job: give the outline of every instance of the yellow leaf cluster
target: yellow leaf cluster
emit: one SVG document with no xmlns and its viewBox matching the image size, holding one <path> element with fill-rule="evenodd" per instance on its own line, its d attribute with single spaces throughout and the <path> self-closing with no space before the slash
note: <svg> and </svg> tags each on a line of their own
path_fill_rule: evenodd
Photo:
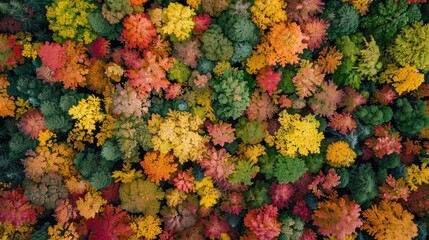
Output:
<svg viewBox="0 0 429 240">
<path fill-rule="evenodd" d="M 197 91 L 188 91 L 183 95 L 184 99 L 185 100 L 186 100 L 191 109 L 193 114 L 198 116 L 200 119 L 204 120 L 207 118 L 212 121 L 215 121 L 216 117 L 215 117 L 213 108 L 212 107 L 212 102 L 211 98 L 212 92 L 209 87 L 207 89 L 201 92 Z"/>
<path fill-rule="evenodd" d="M 212 107 L 212 102 L 211 97 L 212 93 L 210 89 L 205 90 L 207 91 L 201 92 L 197 92 L 196 95 L 196 103 L 201 106 L 204 113 L 201 117 L 201 115 L 197 115 L 203 120 L 207 117 L 209 120 L 214 121 L 216 118 L 214 114 L 214 111 Z"/>
<path fill-rule="evenodd" d="M 18 97 L 14 105 L 16 106 L 15 111 L 15 119 L 18 119 L 22 117 L 31 107 L 29 100 L 25 100 L 19 97 Z"/>
<path fill-rule="evenodd" d="M 75 127 L 85 130 L 90 136 L 94 130 L 95 131 L 96 127 L 96 123 L 104 120 L 104 115 L 101 111 L 101 100 L 97 97 L 92 95 L 85 99 L 80 100 L 78 104 L 70 108 L 68 112 L 72 119 L 77 120 Z"/>
<path fill-rule="evenodd" d="M 12 239 L 17 240 L 24 240 L 28 239 L 28 236 L 31 236 L 33 232 L 34 228 L 29 224 L 21 224 L 20 226 L 16 227 L 11 224 L 12 223 L 6 222 L 0 222 L 0 240 L 8 240 Z"/>
<path fill-rule="evenodd" d="M 254 164 L 257 164 L 258 159 L 261 155 L 262 156 L 266 155 L 265 148 L 262 144 L 246 145 L 242 143 L 239 146 L 237 154 L 243 157 L 241 158 Z"/>
<path fill-rule="evenodd" d="M 372 236 L 376 239 L 393 239 L 410 240 L 417 236 L 417 225 L 413 221 L 414 215 L 403 209 L 402 205 L 400 203 L 387 201 L 388 200 L 383 200 L 377 205 L 373 205 L 368 209 L 364 211 L 362 215 L 364 219 L 364 223 L 361 229 L 365 230 Z"/>
<path fill-rule="evenodd" d="M 195 189 L 197 193 L 200 197 L 200 203 L 199 201 L 200 206 L 205 206 L 203 207 L 209 208 L 215 205 L 221 196 L 221 192 L 216 188 L 215 188 L 211 177 L 209 176 L 205 176 L 201 182 L 195 181 L 194 189 Z"/>
<path fill-rule="evenodd" d="M 200 127 L 202 126 L 203 122 L 200 117 L 194 116 L 190 113 L 173 110 L 170 109 L 165 118 L 162 117 L 158 114 L 152 114 L 151 118 L 148 122 L 148 129 L 153 136 L 151 140 L 155 150 L 167 155 L 171 150 L 176 158 L 177 157 L 180 163 L 184 163 L 189 160 L 195 161 L 201 157 L 204 151 L 205 144 L 208 140 L 207 137 L 200 136 Z"/>
<path fill-rule="evenodd" d="M 149 215 L 145 216 L 139 216 L 134 218 L 132 223 L 130 225 L 131 229 L 133 230 L 134 234 L 131 238 L 132 239 L 145 239 L 149 240 L 156 239 L 158 235 L 162 233 L 162 229 L 161 226 L 162 221 L 158 216 L 154 215 Z"/>
<path fill-rule="evenodd" d="M 302 117 L 298 114 L 291 115 L 285 110 L 279 114 L 279 120 L 281 127 L 277 130 L 275 134 L 276 143 L 276 148 L 282 155 L 287 156 L 293 157 L 298 153 L 301 155 L 306 156 L 310 153 L 319 153 L 320 151 L 321 140 L 324 139 L 323 132 L 319 132 L 318 128 L 320 125 L 319 121 L 314 117 L 316 116 L 310 114 L 304 117 Z"/>
<path fill-rule="evenodd" d="M 427 163 L 423 163 L 420 167 L 414 164 L 410 165 L 412 166 L 407 167 L 407 182 L 410 187 L 411 190 L 413 191 L 417 190 L 418 186 L 429 183 L 429 168 L 427 167 Z"/>
<path fill-rule="evenodd" d="M 221 234 L 219 239 L 222 240 L 231 240 L 231 237 L 227 234 L 229 233 L 223 233 Z"/>
<path fill-rule="evenodd" d="M 329 165 L 335 167 L 347 167 L 351 166 L 354 162 L 357 155 L 353 149 L 349 146 L 349 144 L 343 141 L 337 141 L 328 145 L 326 156 L 326 160 Z"/>
<path fill-rule="evenodd" d="M 15 108 L 14 98 L 9 96 L 6 89 L 10 84 L 7 79 L 7 75 L 0 75 L 0 117 L 5 117 L 10 116 L 10 117 L 14 116 L 14 112 Z"/>
<path fill-rule="evenodd" d="M 116 120 L 114 117 L 109 114 L 106 114 L 104 119 L 101 125 L 100 130 L 96 135 L 95 137 L 97 138 L 97 146 L 102 146 L 105 142 L 107 140 L 113 137 L 114 123 Z M 107 105 L 107 103 L 105 100 L 105 105 Z"/>
<path fill-rule="evenodd" d="M 186 0 L 186 3 L 193 8 L 197 10 L 198 10 L 201 3 L 201 0 Z"/>
<path fill-rule="evenodd" d="M 49 22 L 49 29 L 54 32 L 53 37 L 56 42 L 63 43 L 65 40 L 70 39 L 87 44 L 89 44 L 98 37 L 93 31 L 91 26 L 88 21 L 89 14 L 98 7 L 90 1 L 84 0 L 54 0 L 51 5 L 47 6 L 47 11 L 46 16 Z"/>
<path fill-rule="evenodd" d="M 56 134 L 49 130 L 42 130 L 41 132 L 40 130 L 38 136 L 39 146 L 45 146 L 52 147 L 54 142 L 55 142 L 56 136 Z"/>
<path fill-rule="evenodd" d="M 348 234 L 344 236 L 341 240 L 355 240 L 357 238 L 358 234 L 356 233 L 351 233 L 353 234 Z M 341 239 L 334 236 L 329 236 L 323 239 L 328 240 L 339 240 Z"/>
<path fill-rule="evenodd" d="M 264 46 L 263 42 L 262 44 L 258 45 L 256 51 L 255 50 L 253 51 L 251 56 L 247 59 L 246 66 L 246 71 L 250 74 L 257 74 L 259 70 L 264 68 L 266 65 L 266 57 L 264 53 L 266 44 Z"/>
<path fill-rule="evenodd" d="M 275 144 L 275 136 L 270 134 L 268 131 L 265 131 L 264 142 L 265 140 L 265 142 L 268 146 L 273 147 Z"/>
<path fill-rule="evenodd" d="M 84 198 L 79 198 L 76 202 L 76 207 L 79 212 L 80 215 L 87 219 L 94 218 L 97 213 L 102 211 L 102 206 L 106 204 L 108 202 L 101 196 L 101 192 L 95 191 L 97 190 L 92 189 L 85 194 Z"/>
<path fill-rule="evenodd" d="M 287 4 L 284 0 L 273 0 L 269 1 L 263 0 L 255 0 L 253 4 L 250 9 L 252 16 L 252 20 L 262 31 L 272 26 L 277 23 L 283 22 L 287 20 L 286 8 Z"/>
<path fill-rule="evenodd" d="M 125 163 L 121 171 L 117 170 L 113 172 L 112 176 L 115 180 L 115 182 L 128 183 L 129 183 L 143 176 L 143 174 L 141 170 L 137 170 L 137 172 L 135 168 L 132 168 L 132 165 L 129 163 Z"/>
<path fill-rule="evenodd" d="M 7 182 L 0 182 L 0 194 L 4 191 L 11 188 L 12 184 L 13 183 Z"/>
<path fill-rule="evenodd" d="M 362 16 L 365 15 L 368 10 L 369 6 L 372 2 L 374 0 L 341 0 L 341 2 L 347 2 L 351 4 Z"/>
<path fill-rule="evenodd" d="M 19 32 L 14 35 L 15 39 L 16 38 L 18 43 L 22 44 L 23 47 L 22 52 L 22 56 L 28 58 L 35 60 L 37 57 L 37 52 L 42 43 L 33 41 L 32 39 L 33 37 L 31 33 L 29 32 Z"/>
<path fill-rule="evenodd" d="M 121 78 L 125 72 L 125 70 L 120 66 L 114 63 L 108 63 L 105 68 L 105 72 L 106 76 L 110 78 L 116 82 L 120 82 Z"/>
<path fill-rule="evenodd" d="M 106 119 L 106 114 L 102 113 L 101 100 L 97 97 L 92 95 L 85 99 L 80 100 L 78 104 L 70 108 L 68 112 L 71 117 L 76 120 L 74 127 L 69 133 L 67 141 L 70 142 L 74 142 L 74 147 L 80 149 L 84 148 L 83 142 L 94 143 L 94 138 L 93 133 L 96 129 L 98 124 L 102 122 Z M 104 140 L 107 138 L 112 136 L 111 132 L 113 129 L 113 124 L 110 128 L 110 135 L 106 136 L 99 135 L 98 138 Z"/>
<path fill-rule="evenodd" d="M 16 39 L 18 43 L 22 44 L 32 42 L 32 38 L 33 36 L 31 32 L 19 32 L 15 34 L 14 35 L 14 36 Z"/>
<path fill-rule="evenodd" d="M 166 190 L 165 199 L 166 197 L 166 204 L 171 207 L 175 207 L 182 203 L 187 198 L 187 194 L 185 192 L 178 190 L 180 189 L 175 188 L 171 189 L 171 188 Z"/>
<path fill-rule="evenodd" d="M 35 60 L 37 57 L 37 51 L 40 46 L 41 46 L 41 43 L 37 42 L 35 43 L 24 43 L 23 45 L 22 56 L 28 58 Z"/>
<path fill-rule="evenodd" d="M 228 61 L 219 61 L 213 69 L 214 74 L 217 76 L 222 76 L 224 72 L 226 69 L 230 69 L 232 68 L 230 62 Z"/>
<path fill-rule="evenodd" d="M 382 73 L 379 80 L 381 84 L 387 83 L 391 84 L 400 95 L 405 92 L 416 90 L 424 81 L 424 74 L 420 73 L 415 66 L 412 66 L 408 64 L 401 68 L 398 68 L 395 66 L 390 65 L 385 72 Z"/>
<path fill-rule="evenodd" d="M 53 226 L 49 226 L 48 231 L 49 236 L 50 236 L 49 240 L 72 240 L 79 239 L 79 233 L 78 235 L 76 223 L 72 222 L 71 223 L 57 224 Z"/>
<path fill-rule="evenodd" d="M 168 35 L 173 35 L 180 41 L 185 40 L 191 36 L 191 33 L 195 26 L 195 22 L 193 21 L 192 17 L 196 15 L 195 11 L 188 6 L 184 6 L 179 3 L 170 3 L 167 8 L 163 9 L 162 16 L 163 16 L 162 21 L 161 33 Z"/>
</svg>

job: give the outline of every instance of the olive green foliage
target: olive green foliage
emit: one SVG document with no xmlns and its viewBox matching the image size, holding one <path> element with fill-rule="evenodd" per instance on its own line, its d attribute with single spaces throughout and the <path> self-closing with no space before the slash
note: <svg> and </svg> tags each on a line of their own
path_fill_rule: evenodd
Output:
<svg viewBox="0 0 429 240">
<path fill-rule="evenodd" d="M 202 49 L 207 59 L 213 61 L 229 61 L 233 54 L 233 44 L 228 38 L 223 35 L 222 30 L 220 26 L 215 24 L 211 24 L 209 29 L 205 31 L 201 38 L 202 45 Z"/>
<path fill-rule="evenodd" d="M 382 66 L 382 64 L 380 60 L 381 54 L 380 49 L 373 37 L 371 36 L 369 40 L 368 41 L 364 38 L 363 37 L 364 42 L 363 47 L 360 51 L 360 57 L 358 65 L 358 71 L 363 78 L 366 78 L 371 80 L 375 80 L 375 75 L 381 70 Z"/>
<path fill-rule="evenodd" d="M 211 84 L 213 88 L 213 92 L 212 97 L 214 110 L 216 115 L 220 118 L 225 120 L 229 118 L 237 119 L 241 116 L 243 111 L 247 108 L 250 103 L 250 93 L 249 89 L 245 80 L 245 73 L 241 70 L 237 70 L 227 69 L 222 76 L 218 77 L 211 81 Z"/>
<path fill-rule="evenodd" d="M 48 22 L 46 18 L 46 6 L 54 0 L 7 0 L 5 1 L 0 1 L 0 16 L 9 16 L 21 22 L 24 31 L 31 32 L 35 36 L 38 41 L 44 41 L 51 40 L 51 35 L 48 29 Z M 28 14 L 28 9 L 30 8 L 35 12 L 32 15 Z"/>
<path fill-rule="evenodd" d="M 97 189 L 101 189 L 107 187 L 112 181 L 111 174 L 111 170 L 115 162 L 104 159 L 99 152 L 97 152 L 93 149 L 89 148 L 83 152 L 78 153 L 74 159 L 74 163 L 81 175 L 83 179 L 88 180 L 91 184 L 91 186 Z"/>
<path fill-rule="evenodd" d="M 253 184 L 252 180 L 252 176 L 256 173 L 259 172 L 259 167 L 252 164 L 251 162 L 247 161 L 240 161 L 236 166 L 234 172 L 230 175 L 228 176 L 228 180 L 233 184 L 237 184 L 242 183 L 245 185 L 251 185 Z"/>
<path fill-rule="evenodd" d="M 279 219 L 282 224 L 281 231 L 281 233 L 278 239 L 281 240 L 299 240 L 303 234 L 305 222 L 299 218 L 299 217 L 287 212 L 282 212 L 280 215 Z"/>
<path fill-rule="evenodd" d="M 387 122 L 391 120 L 393 115 L 393 111 L 392 110 L 389 106 L 377 105 L 364 105 L 358 107 L 355 113 L 356 118 L 357 118 L 363 122 L 368 125 L 373 125 L 373 126 L 382 124 Z"/>
<path fill-rule="evenodd" d="M 411 101 L 406 98 L 400 98 L 396 100 L 396 104 L 397 108 L 393 116 L 396 128 L 402 133 L 400 134 L 409 135 L 415 135 L 421 132 L 423 128 L 429 125 L 429 119 L 426 113 L 426 103 L 420 99 L 411 99 Z"/>
<path fill-rule="evenodd" d="M 147 123 L 144 119 L 133 117 L 124 119 L 120 119 L 114 123 L 115 128 L 114 129 L 113 134 L 117 142 L 123 158 L 124 162 L 137 162 L 141 160 L 139 157 L 139 151 L 142 147 L 146 152 L 152 148 L 151 137 L 152 137 L 148 129 Z"/>
<path fill-rule="evenodd" d="M 372 167 L 369 163 L 362 164 L 353 166 L 350 172 L 349 182 L 347 188 L 351 193 L 350 198 L 354 200 L 359 204 L 369 201 L 376 197 L 378 194 L 378 190 L 376 182 L 376 174 Z"/>
<path fill-rule="evenodd" d="M 273 160 L 277 153 L 276 149 L 272 147 L 266 146 L 265 150 L 266 154 L 260 157 L 259 156 L 258 162 L 261 169 L 261 174 L 262 172 L 265 176 L 265 178 L 270 179 L 274 177 L 274 173 L 275 165 L 276 161 L 273 161 Z"/>
<path fill-rule="evenodd" d="M 381 159 L 378 159 L 377 162 L 378 166 L 383 169 L 391 169 L 396 168 L 400 163 L 401 165 L 400 156 L 396 153 L 392 153 L 392 154 L 385 156 Z"/>
<path fill-rule="evenodd" d="M 259 181 L 255 181 L 255 182 L 244 194 L 247 205 L 251 208 L 256 208 L 260 207 L 264 204 L 269 204 L 271 203 L 271 199 L 269 195 L 268 188 L 269 190 L 269 184 L 268 182 L 257 180 Z"/>
<path fill-rule="evenodd" d="M 419 4 L 407 4 L 407 0 L 401 0 L 397 1 L 393 0 L 386 0 L 371 4 L 369 13 L 361 19 L 360 25 L 368 35 L 372 35 L 378 44 L 385 45 L 390 42 L 401 28 L 412 23 L 420 20 L 422 16 L 419 9 Z"/>
<path fill-rule="evenodd" d="M 223 12 L 219 18 L 218 24 L 222 27 L 225 34 L 231 41 L 236 42 L 247 42 L 253 45 L 259 42 L 259 30 L 257 26 L 253 22 L 249 16 L 242 15 L 236 14 L 231 8 L 230 10 Z"/>
<path fill-rule="evenodd" d="M 119 197 L 121 201 L 121 207 L 127 211 L 133 213 L 153 214 L 154 215 L 158 213 L 160 208 L 160 202 L 164 197 L 164 193 L 157 184 L 153 183 L 148 180 L 144 180 L 140 178 L 129 183 L 125 183 L 120 185 L 119 192 Z"/>
<path fill-rule="evenodd" d="M 329 1 L 325 4 L 325 8 L 324 12 L 321 17 L 329 22 L 329 27 L 327 30 L 328 38 L 332 40 L 340 36 L 347 35 L 355 33 L 358 27 L 359 21 L 359 12 L 355 9 L 348 3 L 342 3 L 337 0 Z"/>
<path fill-rule="evenodd" d="M 317 173 L 321 168 L 322 167 L 324 162 L 325 162 L 325 158 L 324 154 L 309 154 L 308 156 L 304 156 L 303 159 L 309 172 L 313 173 Z"/>
<path fill-rule="evenodd" d="M 9 157 L 14 158 L 24 158 L 25 154 L 28 150 L 33 150 L 37 147 L 38 143 L 38 141 L 30 138 L 28 136 L 21 132 L 16 132 L 11 138 L 8 145 L 9 145 L 10 152 L 9 153 Z"/>
<path fill-rule="evenodd" d="M 203 58 L 199 58 L 197 62 L 197 71 L 201 74 L 206 74 L 212 71 L 213 69 L 216 65 L 216 63 L 206 58 L 202 57 Z"/>
<path fill-rule="evenodd" d="M 291 94 L 296 93 L 296 87 L 292 80 L 296 75 L 297 73 L 297 69 L 294 67 L 290 65 L 285 68 L 284 68 L 281 76 L 281 80 L 278 84 L 278 89 L 281 89 L 283 93 L 287 94 Z"/>
<path fill-rule="evenodd" d="M 110 40 L 113 40 L 118 38 L 119 37 L 123 27 L 120 23 L 115 24 L 111 24 L 105 19 L 100 11 L 96 11 L 88 15 L 88 21 L 94 32 L 98 35 L 106 38 Z"/>
<path fill-rule="evenodd" d="M 292 183 L 296 181 L 308 170 L 305 163 L 303 159 L 299 158 L 292 158 L 287 156 L 283 156 L 279 154 L 277 154 L 273 160 L 275 161 L 273 172 L 274 177 L 278 180 L 279 183 Z"/>
<path fill-rule="evenodd" d="M 341 86 L 350 86 L 357 89 L 361 86 L 362 76 L 358 70 L 358 67 L 363 38 L 361 34 L 355 34 L 357 35 L 344 36 L 337 38 L 335 44 L 337 48 L 343 55 L 342 59 L 342 63 L 337 69 L 334 73 L 334 77 L 333 78 L 335 83 Z"/>
<path fill-rule="evenodd" d="M 168 79 L 174 81 L 178 81 L 176 82 L 182 83 L 186 82 L 189 78 L 191 74 L 191 69 L 189 68 L 183 63 L 177 60 L 174 61 L 174 66 L 168 70 Z"/>
<path fill-rule="evenodd" d="M 417 69 L 427 71 L 429 70 L 429 41 L 426 40 L 429 38 L 429 24 L 425 24 L 421 21 L 412 24 L 401 29 L 401 31 L 396 36 L 392 44 L 389 46 L 388 51 L 391 56 L 396 63 L 402 66 L 404 66 L 408 64 L 416 67 Z"/>
<path fill-rule="evenodd" d="M 133 9 L 129 1 L 106 0 L 105 0 L 103 5 L 102 6 L 102 10 L 103 16 L 110 22 L 108 23 L 114 24 L 120 22 L 121 19 L 128 14 L 132 13 Z"/>
<path fill-rule="evenodd" d="M 44 116 L 45 120 L 45 125 L 51 130 L 58 130 L 62 132 L 65 132 L 71 129 L 72 125 L 72 121 L 71 117 L 68 113 L 68 111 L 72 106 L 77 104 L 79 100 L 85 97 L 85 94 L 74 91 L 64 89 L 60 83 L 52 84 L 46 83 L 32 76 L 31 74 L 35 74 L 35 67 L 31 64 L 25 64 L 22 66 L 17 67 L 14 71 L 16 75 L 10 78 L 10 86 L 8 90 L 12 95 L 18 96 L 24 100 L 28 100 L 31 105 L 35 107 L 39 107 L 41 112 Z"/>
<path fill-rule="evenodd" d="M 246 118 L 242 117 L 240 118 L 239 118 L 238 122 L 235 126 L 236 130 L 235 132 L 236 136 L 242 140 L 244 144 L 255 144 L 260 143 L 263 139 L 265 135 L 266 125 L 267 124 L 263 122 L 251 121 Z"/>
<path fill-rule="evenodd" d="M 63 183 L 63 178 L 58 173 L 51 172 L 42 176 L 41 182 L 35 182 L 27 178 L 23 181 L 24 194 L 32 203 L 36 205 L 40 205 L 48 209 L 54 209 L 60 201 L 68 197 L 69 193 L 64 184 Z"/>
</svg>

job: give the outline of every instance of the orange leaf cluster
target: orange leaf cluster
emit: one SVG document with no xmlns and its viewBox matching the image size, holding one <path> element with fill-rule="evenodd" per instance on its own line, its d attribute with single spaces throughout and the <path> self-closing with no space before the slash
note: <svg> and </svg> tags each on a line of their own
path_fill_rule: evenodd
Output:
<svg viewBox="0 0 429 240">
<path fill-rule="evenodd" d="M 408 186 L 403 178 L 399 178 L 397 181 L 392 175 L 390 175 L 386 177 L 386 181 L 383 185 L 379 187 L 380 192 L 380 196 L 384 199 L 389 200 L 397 200 L 402 199 L 406 202 L 411 190 L 408 187 Z"/>
<path fill-rule="evenodd" d="M 103 198 L 102 199 L 101 193 L 94 190 L 90 190 L 92 191 L 87 192 L 84 197 L 80 198 L 76 201 L 76 207 L 79 212 L 80 215 L 86 219 L 94 218 L 97 213 L 102 211 L 102 207 L 108 202 Z"/>
<path fill-rule="evenodd" d="M 298 55 L 302 53 L 305 48 L 307 48 L 307 44 L 302 41 L 308 40 L 308 37 L 303 34 L 299 25 L 294 22 L 287 24 L 283 22 L 273 26 L 268 35 L 269 50 L 267 56 L 267 63 L 273 66 L 278 63 L 283 67 L 287 64 L 291 64 L 298 63 L 299 59 Z"/>
<path fill-rule="evenodd" d="M 147 2 L 147 0 L 129 0 L 132 7 L 133 6 L 141 6 Z"/>
<path fill-rule="evenodd" d="M 60 224 L 64 224 L 68 222 L 69 220 L 77 218 L 78 214 L 77 213 L 77 209 L 71 204 L 69 199 L 64 199 L 59 202 L 55 209 L 55 215 L 54 213 L 55 218 L 59 225 Z"/>
<path fill-rule="evenodd" d="M 144 59 L 141 59 L 140 64 L 140 68 L 136 69 L 131 69 L 127 71 L 126 76 L 130 78 L 130 86 L 134 86 L 142 99 L 146 99 L 149 95 L 152 90 L 160 91 L 162 89 L 166 89 L 170 83 L 167 78 L 167 71 L 173 67 L 173 58 L 164 58 L 150 51 L 146 51 L 144 54 Z"/>
<path fill-rule="evenodd" d="M 9 96 L 6 90 L 6 89 L 10 84 L 7 79 L 7 75 L 0 75 L 0 117 L 14 116 L 14 112 L 15 108 L 14 98 Z"/>
<path fill-rule="evenodd" d="M 377 239 L 393 239 L 410 240 L 418 235 L 417 229 L 417 225 L 413 221 L 414 215 L 405 210 L 400 203 L 383 200 L 377 205 L 373 205 L 368 209 L 363 212 L 364 223 L 362 229 L 367 231 L 369 234 Z"/>
<path fill-rule="evenodd" d="M 75 155 L 75 151 L 67 145 L 62 143 L 55 143 L 50 146 L 40 146 L 35 149 L 35 152 L 31 152 L 27 153 L 27 157 L 22 160 L 24 167 L 26 176 L 34 181 L 40 180 L 45 173 L 50 172 L 55 172 L 59 174 L 65 178 L 69 178 L 73 176 L 77 176 L 78 172 L 73 162 Z"/>
<path fill-rule="evenodd" d="M 362 223 L 360 216 L 361 209 L 359 204 L 358 204 L 353 200 L 349 200 L 346 194 L 345 196 L 340 198 L 334 197 L 328 200 L 318 203 L 318 208 L 314 212 L 312 218 L 314 221 L 314 225 L 319 227 L 319 232 L 326 236 L 333 236 L 339 239 L 343 239 L 347 235 L 355 232 L 356 228 L 360 227 Z"/>
<path fill-rule="evenodd" d="M 333 73 L 339 65 L 341 65 L 342 61 L 341 61 L 343 56 L 341 52 L 337 50 L 335 46 L 333 47 L 325 47 L 320 53 L 318 59 L 318 64 L 321 68 L 322 72 L 326 74 Z"/>
<path fill-rule="evenodd" d="M 123 24 L 124 28 L 122 32 L 121 38 L 126 44 L 126 48 L 139 48 L 141 51 L 148 47 L 152 40 L 157 34 L 155 26 L 149 18 L 147 14 L 141 12 L 136 14 L 131 14 L 123 20 Z"/>
<path fill-rule="evenodd" d="M 150 181 L 158 183 L 162 180 L 168 180 L 171 178 L 171 174 L 177 171 L 177 165 L 174 161 L 174 156 L 170 154 L 165 154 L 154 151 L 155 152 L 147 152 L 145 155 L 144 160 L 139 163 L 143 167 L 145 174 L 147 174 Z"/>
<path fill-rule="evenodd" d="M 114 92 L 114 87 L 105 73 L 106 71 L 106 65 L 103 61 L 99 59 L 95 59 L 95 60 L 91 62 L 91 64 L 89 68 L 89 72 L 86 77 L 87 79 L 86 85 L 88 89 L 95 91 L 98 94 L 102 94 L 105 96 L 110 96 L 110 94 Z"/>
<path fill-rule="evenodd" d="M 257 45 L 256 49 L 248 59 L 247 61 L 248 73 L 256 73 L 267 65 L 274 66 L 280 64 L 283 68 L 287 64 L 294 64 L 299 62 L 299 54 L 302 54 L 304 49 L 306 49 L 308 45 L 304 41 L 310 39 L 303 34 L 299 25 L 294 22 L 286 24 L 282 22 L 273 26 L 266 37 L 262 39 L 261 43 Z"/>
<path fill-rule="evenodd" d="M 42 65 L 38 70 L 38 77 L 48 82 L 62 82 L 65 88 L 75 89 L 79 86 L 84 86 L 86 83 L 85 75 L 87 75 L 89 71 L 88 67 L 89 63 L 86 52 L 86 47 L 81 43 L 76 43 L 68 40 L 61 46 L 60 44 L 56 43 L 49 44 L 48 42 L 43 45 L 39 48 L 38 53 L 42 61 Z"/>
</svg>

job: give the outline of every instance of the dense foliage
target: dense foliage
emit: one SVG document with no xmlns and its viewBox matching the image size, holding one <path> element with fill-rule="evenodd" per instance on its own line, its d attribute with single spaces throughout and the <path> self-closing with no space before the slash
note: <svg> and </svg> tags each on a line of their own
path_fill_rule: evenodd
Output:
<svg viewBox="0 0 429 240">
<path fill-rule="evenodd" d="M 426 0 L 70 0 L 0 0 L 0 239 L 149 239 L 292 240 L 341 239 L 427 239 L 429 228 L 429 5 Z"/>
</svg>

